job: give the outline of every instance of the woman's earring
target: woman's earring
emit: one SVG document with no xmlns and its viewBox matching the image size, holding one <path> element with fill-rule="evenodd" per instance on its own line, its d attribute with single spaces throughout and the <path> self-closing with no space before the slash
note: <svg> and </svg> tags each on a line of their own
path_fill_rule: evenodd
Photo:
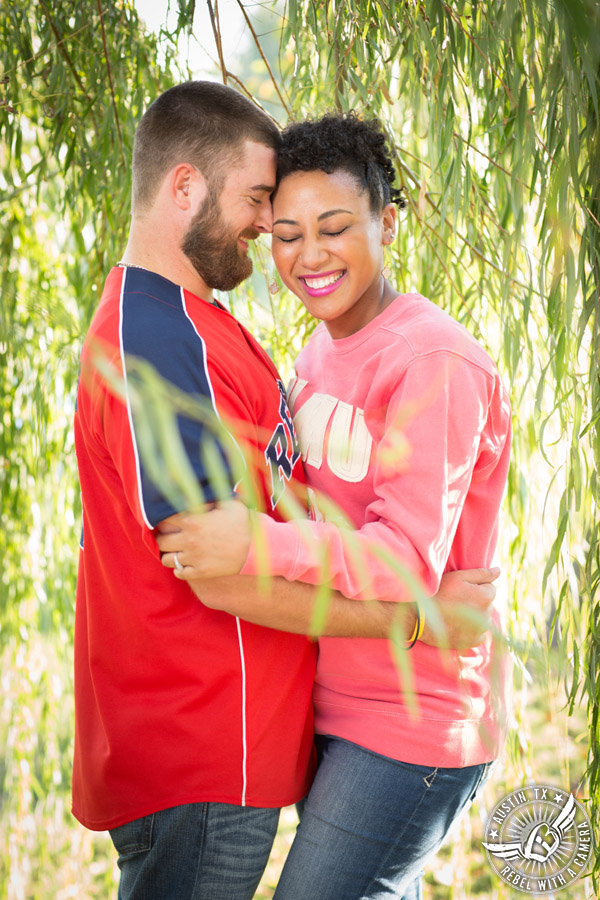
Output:
<svg viewBox="0 0 600 900">
<path fill-rule="evenodd" d="M 270 294 L 274 295 L 278 293 L 280 289 L 278 284 L 274 279 L 269 285 L 268 289 Z"/>
<path fill-rule="evenodd" d="M 382 277 L 386 280 L 390 278 L 391 274 L 391 269 L 389 265 L 385 265 L 381 272 Z"/>
</svg>

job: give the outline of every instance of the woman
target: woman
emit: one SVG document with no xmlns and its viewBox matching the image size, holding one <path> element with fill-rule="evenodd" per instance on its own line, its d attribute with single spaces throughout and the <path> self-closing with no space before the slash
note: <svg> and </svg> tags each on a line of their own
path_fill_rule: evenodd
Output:
<svg viewBox="0 0 600 900">
<path fill-rule="evenodd" d="M 309 482 L 316 496 L 332 496 L 357 530 L 350 545 L 334 524 L 314 520 L 307 529 L 258 515 L 271 574 L 316 583 L 322 576 L 320 562 L 325 551 L 332 586 L 351 597 L 369 589 L 384 598 L 390 584 L 374 546 L 387 546 L 434 593 L 443 571 L 490 563 L 496 543 L 498 513 L 506 479 L 510 439 L 510 412 L 506 393 L 490 357 L 459 324 L 419 294 L 399 295 L 384 275 L 383 249 L 394 241 L 397 202 L 392 159 L 379 124 L 348 115 L 291 125 L 284 132 L 273 205 L 273 259 L 284 282 L 321 323 L 298 358 L 289 397 Z M 350 900 L 354 898 L 419 897 L 419 876 L 425 859 L 438 848 L 450 826 L 481 786 L 502 744 L 506 674 L 489 635 L 480 647 L 444 653 L 418 640 L 411 652 L 415 707 L 401 690 L 397 669 L 386 641 L 322 638 L 314 696 L 319 768 L 275 896 L 279 900 Z M 247 552 L 242 574 L 258 574 L 260 557 L 247 519 L 234 534 L 225 509 L 206 515 L 212 545 L 221 548 L 211 576 L 235 574 Z M 194 579 L 205 553 L 187 550 L 181 576 Z M 164 564 L 174 565 L 173 554 L 168 554 Z"/>
</svg>

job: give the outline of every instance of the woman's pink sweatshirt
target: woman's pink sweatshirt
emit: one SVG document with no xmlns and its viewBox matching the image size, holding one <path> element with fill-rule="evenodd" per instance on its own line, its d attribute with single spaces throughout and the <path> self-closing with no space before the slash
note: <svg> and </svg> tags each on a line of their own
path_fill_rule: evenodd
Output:
<svg viewBox="0 0 600 900">
<path fill-rule="evenodd" d="M 331 585 L 348 597 L 374 596 L 383 600 L 410 600 L 410 592 L 374 547 L 385 547 L 434 594 L 444 571 L 491 565 L 497 540 L 498 516 L 508 471 L 511 423 L 508 397 L 494 363 L 473 337 L 448 315 L 418 293 L 400 296 L 360 332 L 335 341 L 320 324 L 298 359 L 289 397 L 308 479 L 318 509 L 320 495 L 333 499 L 356 530 L 352 532 L 330 521 L 279 522 L 262 515 L 270 573 L 314 584 L 322 582 L 324 553 Z M 407 700 L 407 680 L 399 674 L 388 640 L 322 638 L 314 694 L 317 733 L 337 735 L 395 759 L 429 766 L 462 767 L 495 759 L 503 742 L 509 669 L 506 656 L 490 638 L 482 645 L 466 651 L 442 651 L 419 641 L 410 652 L 415 707 Z M 265 548 L 252 546 L 242 574 L 264 572 Z M 329 503 L 320 503 L 328 519 L 335 518 Z"/>
</svg>

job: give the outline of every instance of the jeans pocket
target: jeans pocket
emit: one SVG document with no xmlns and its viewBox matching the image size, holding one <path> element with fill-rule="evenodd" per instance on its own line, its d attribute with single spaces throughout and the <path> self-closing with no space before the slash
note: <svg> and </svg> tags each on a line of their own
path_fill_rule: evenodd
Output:
<svg viewBox="0 0 600 900">
<path fill-rule="evenodd" d="M 151 849 L 152 841 L 152 835 L 154 820 L 154 813 L 150 815 L 134 820 L 116 828 L 110 830 L 110 836 L 120 858 L 131 856 L 139 853 L 146 852 Z"/>
</svg>

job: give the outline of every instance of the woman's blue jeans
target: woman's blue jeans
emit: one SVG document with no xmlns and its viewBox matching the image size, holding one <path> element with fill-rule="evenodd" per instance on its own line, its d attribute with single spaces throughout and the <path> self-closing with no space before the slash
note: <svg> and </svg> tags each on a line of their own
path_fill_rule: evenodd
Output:
<svg viewBox="0 0 600 900">
<path fill-rule="evenodd" d="M 375 753 L 348 741 L 334 737 L 316 736 L 319 764 L 315 780 L 303 808 L 299 827 L 275 894 L 275 900 L 382 900 L 391 898 L 417 900 L 422 896 L 420 882 L 424 863 L 440 846 L 452 823 L 469 804 L 488 775 L 491 763 L 463 768 L 437 768 L 403 763 Z"/>
<path fill-rule="evenodd" d="M 278 823 L 280 809 L 255 808 L 208 802 L 183 805 L 164 810 L 130 822 L 110 831 L 111 837 L 119 855 L 118 863 L 121 870 L 118 900 L 251 900 L 267 863 Z"/>
</svg>

